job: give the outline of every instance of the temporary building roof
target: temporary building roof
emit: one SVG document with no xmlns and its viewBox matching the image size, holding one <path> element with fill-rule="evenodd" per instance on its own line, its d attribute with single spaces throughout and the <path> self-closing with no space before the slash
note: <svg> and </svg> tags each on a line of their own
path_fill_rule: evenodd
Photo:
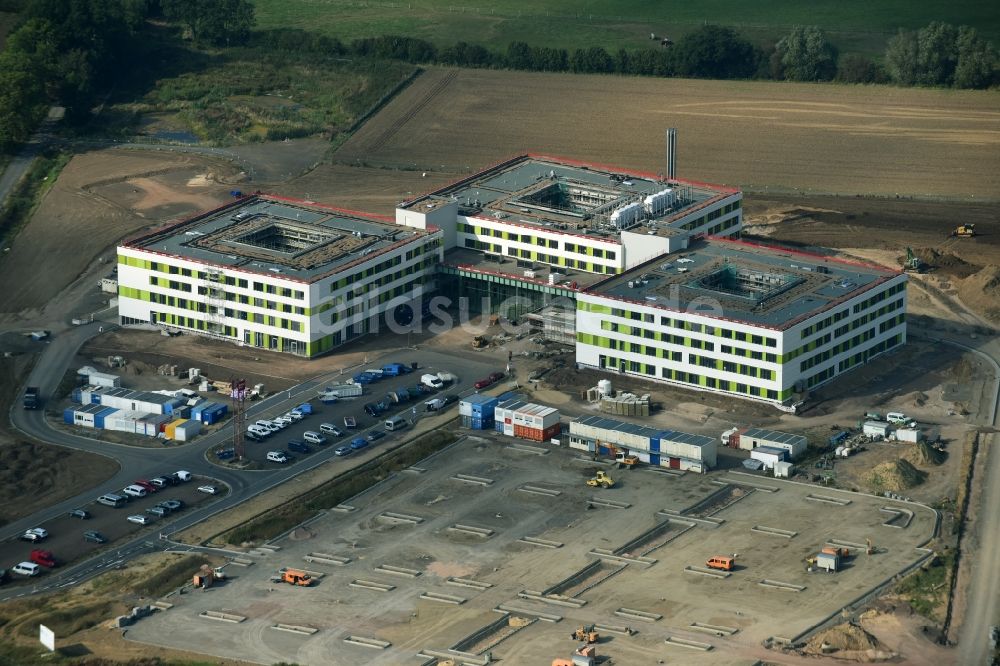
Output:
<svg viewBox="0 0 1000 666">
<path fill-rule="evenodd" d="M 669 430 L 660 430 L 640 425 L 627 423 L 599 416 L 594 415 L 579 418 L 575 421 L 587 426 L 637 435 L 651 439 L 657 439 L 699 447 L 715 446 L 715 439 L 705 436 Z"/>
<path fill-rule="evenodd" d="M 794 446 L 800 446 L 805 447 L 807 443 L 807 439 L 805 436 L 788 433 L 757 428 L 751 428 L 741 434 L 741 437 L 764 440 L 772 442 L 777 442 Z"/>
<path fill-rule="evenodd" d="M 497 398 L 493 396 L 482 394 L 474 394 L 461 399 L 462 401 L 470 404 L 482 404 L 487 403 L 491 401 L 497 400 Z"/>
</svg>

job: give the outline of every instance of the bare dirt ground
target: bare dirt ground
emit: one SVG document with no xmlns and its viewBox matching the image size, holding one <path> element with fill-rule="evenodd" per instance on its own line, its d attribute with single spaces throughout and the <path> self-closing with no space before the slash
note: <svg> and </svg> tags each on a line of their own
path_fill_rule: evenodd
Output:
<svg viewBox="0 0 1000 666">
<path fill-rule="evenodd" d="M 45 196 L 30 222 L 17 236 L 10 251 L 0 263 L 0 280 L 5 286 L 0 308 L 5 314 L 43 308 L 87 269 L 96 256 L 123 237 L 140 229 L 217 206 L 225 201 L 231 188 L 223 182 L 238 175 L 235 168 L 223 161 L 175 153 L 146 153 L 105 150 L 76 155 L 66 167 L 57 182 Z"/>
<path fill-rule="evenodd" d="M 475 171 L 506 156 L 528 151 L 561 155 L 658 172 L 664 169 L 664 128 L 679 128 L 679 175 L 685 178 L 740 185 L 748 189 L 790 190 L 823 193 L 995 199 L 1000 191 L 1000 116 L 997 93 L 893 88 L 882 86 L 849 86 L 733 81 L 705 81 L 470 70 L 430 69 L 363 127 L 333 155 L 340 163 L 382 165 L 457 172 Z"/>
</svg>

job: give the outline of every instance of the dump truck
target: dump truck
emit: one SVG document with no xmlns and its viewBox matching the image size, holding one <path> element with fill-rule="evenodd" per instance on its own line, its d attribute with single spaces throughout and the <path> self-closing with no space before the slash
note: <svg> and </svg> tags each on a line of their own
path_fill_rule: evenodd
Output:
<svg viewBox="0 0 1000 666">
<path fill-rule="evenodd" d="M 216 582 L 221 581 L 226 579 L 226 575 L 223 571 L 221 567 L 212 568 L 207 565 L 203 565 L 199 572 L 194 575 L 192 581 L 194 587 L 205 589 L 209 588 Z"/>
<path fill-rule="evenodd" d="M 602 470 L 598 470 L 593 478 L 588 479 L 586 482 L 587 485 L 593 487 L 601 487 L 606 489 L 613 487 L 615 482 L 607 473 Z"/>
<path fill-rule="evenodd" d="M 310 586 L 314 583 L 312 577 L 304 571 L 290 568 L 282 568 L 274 575 L 270 579 L 272 583 L 287 583 L 296 586 Z"/>
<path fill-rule="evenodd" d="M 576 629 L 569 637 L 572 639 L 590 644 L 599 642 L 599 634 L 592 623 L 588 625 L 579 625 Z"/>
<path fill-rule="evenodd" d="M 637 456 L 620 451 L 616 452 L 615 459 L 619 468 L 626 468 L 633 469 L 638 465 L 639 459 Z"/>
</svg>

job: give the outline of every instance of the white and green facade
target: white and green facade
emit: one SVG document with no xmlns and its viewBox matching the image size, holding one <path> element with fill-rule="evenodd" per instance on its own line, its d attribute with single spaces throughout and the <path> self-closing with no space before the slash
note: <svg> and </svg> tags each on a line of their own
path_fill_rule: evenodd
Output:
<svg viewBox="0 0 1000 666">
<path fill-rule="evenodd" d="M 269 215 L 277 214 L 271 204 L 286 216 L 314 211 L 318 235 L 285 252 L 270 253 L 254 247 L 251 258 L 227 253 L 232 244 L 220 247 L 221 253 L 189 245 L 192 238 L 221 229 L 205 230 L 216 219 L 231 219 L 241 207 L 227 207 L 172 227 L 129 240 L 118 248 L 119 316 L 123 325 L 147 324 L 229 340 L 246 346 L 312 357 L 321 355 L 348 341 L 384 327 L 386 316 L 398 307 L 415 301 L 434 289 L 435 272 L 442 256 L 440 232 L 403 230 L 390 222 L 337 212 L 308 203 L 257 197 L 243 204 L 265 209 Z M 323 251 L 323 244 L 348 241 L 361 250 L 329 254 L 337 259 L 328 265 L 296 262 L 280 254 L 300 259 L 303 251 Z M 299 218 L 292 226 L 297 233 L 308 232 Z"/>
<path fill-rule="evenodd" d="M 872 277 L 863 287 L 839 289 L 843 294 L 827 292 L 838 289 L 835 275 L 832 286 L 817 280 L 789 302 L 790 313 L 777 307 L 765 317 L 725 307 L 709 308 L 680 299 L 666 305 L 655 302 L 662 299 L 637 287 L 606 290 L 602 284 L 577 295 L 576 358 L 578 365 L 749 399 L 764 401 L 786 408 L 803 399 L 806 393 L 880 354 L 902 345 L 906 339 L 906 275 L 865 267 Z M 814 270 L 799 259 L 797 268 Z"/>
</svg>

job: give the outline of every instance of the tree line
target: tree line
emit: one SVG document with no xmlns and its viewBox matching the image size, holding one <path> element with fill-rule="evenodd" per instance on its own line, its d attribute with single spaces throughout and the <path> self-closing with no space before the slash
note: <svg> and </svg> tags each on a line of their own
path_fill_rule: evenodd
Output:
<svg viewBox="0 0 1000 666">
<path fill-rule="evenodd" d="M 731 28 L 713 25 L 702 26 L 673 43 L 665 39 L 660 47 L 610 51 L 598 46 L 572 50 L 512 42 L 504 52 L 461 41 L 443 48 L 421 38 L 393 35 L 361 38 L 346 42 L 294 28 L 253 32 L 251 43 L 268 48 L 404 60 L 417 64 L 442 64 L 475 68 L 503 68 L 526 71 L 594 73 L 673 77 L 807 81 L 838 81 L 848 83 L 894 83 L 902 85 L 937 85 L 982 89 L 999 83 L 997 50 L 972 27 L 933 23 L 919 31 L 902 31 L 890 40 L 883 64 L 858 53 L 841 54 L 817 26 L 797 26 L 768 48 L 754 45 Z"/>
<path fill-rule="evenodd" d="M 677 41 L 657 40 L 654 47 L 612 51 L 596 46 L 569 50 L 514 41 L 503 52 L 461 41 L 443 48 L 420 38 L 390 35 L 360 38 L 348 42 L 298 29 L 255 31 L 254 5 L 248 0 L 0 0 L 5 7 L 20 9 L 20 18 L 0 55 L 0 150 L 25 141 L 53 102 L 66 107 L 69 123 L 83 123 L 124 77 L 138 73 L 148 76 L 153 64 L 144 59 L 144 41 L 149 37 L 150 21 L 177 26 L 181 39 L 215 49 L 236 46 L 275 52 L 317 53 L 477 68 L 505 68 L 526 71 L 592 73 L 669 77 L 882 83 L 984 88 L 999 84 L 996 49 L 973 28 L 934 22 L 918 31 L 901 31 L 890 40 L 882 63 L 858 54 L 840 54 L 818 27 L 798 26 L 768 48 L 754 45 L 730 27 L 703 25 Z"/>
</svg>

